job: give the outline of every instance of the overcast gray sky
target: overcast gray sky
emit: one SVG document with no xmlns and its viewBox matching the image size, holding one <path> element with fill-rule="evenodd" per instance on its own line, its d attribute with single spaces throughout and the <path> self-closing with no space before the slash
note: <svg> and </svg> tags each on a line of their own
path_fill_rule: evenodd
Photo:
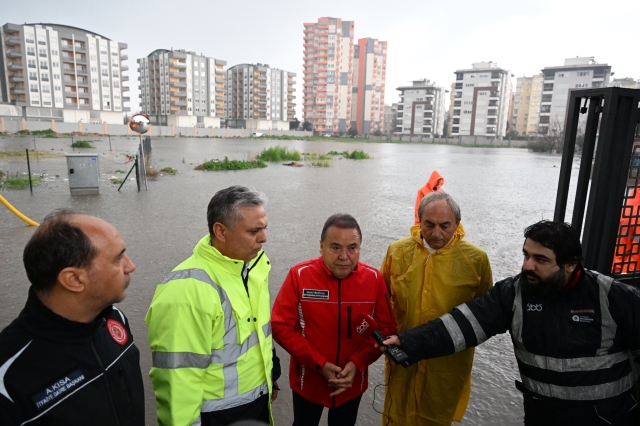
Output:
<svg viewBox="0 0 640 426">
<path fill-rule="evenodd" d="M 387 0 L 349 1 L 322 0 L 315 2 L 286 0 L 200 1 L 182 0 L 130 1 L 114 0 L 101 2 L 36 0 L 0 0 L 0 21 L 18 24 L 43 22 L 76 26 L 128 44 L 131 110 L 138 111 L 137 60 L 160 48 L 186 49 L 224 60 L 231 66 L 240 63 L 265 63 L 297 74 L 296 112 L 301 119 L 303 22 L 316 22 L 319 17 L 328 16 L 355 21 L 355 38 L 373 37 L 388 42 L 386 104 L 396 102 L 398 98 L 395 88 L 415 79 L 427 78 L 449 89 L 456 69 L 469 68 L 472 62 L 493 61 L 512 72 L 516 77 L 535 74 L 544 66 L 562 65 L 565 57 L 594 56 L 597 62 L 612 65 L 616 77 L 640 78 L 640 57 L 638 53 L 640 0 L 596 1 L 592 0 L 480 1 Z"/>
</svg>

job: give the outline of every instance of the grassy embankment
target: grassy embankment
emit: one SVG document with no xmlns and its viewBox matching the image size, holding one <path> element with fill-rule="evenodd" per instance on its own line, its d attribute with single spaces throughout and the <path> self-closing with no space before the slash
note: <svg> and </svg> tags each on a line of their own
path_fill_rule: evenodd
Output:
<svg viewBox="0 0 640 426">
<path fill-rule="evenodd" d="M 472 144 L 462 144 L 454 143 L 455 139 L 453 139 L 449 142 L 420 142 L 398 141 L 386 140 L 388 139 L 378 140 L 359 138 L 331 137 L 315 136 L 272 136 L 264 135 L 257 137 L 248 137 L 251 139 L 276 140 L 295 140 L 316 141 L 335 142 L 358 143 L 381 143 L 404 144 L 424 144 L 447 145 L 463 147 L 482 148 L 528 148 L 525 146 L 504 146 L 485 144 L 480 144 L 476 145 Z"/>
<path fill-rule="evenodd" d="M 12 178 L 1 180 L 4 174 L 0 171 L 0 189 L 19 190 L 29 188 L 29 178 Z M 32 176 L 31 181 L 34 186 L 42 181 L 42 179 L 36 176 Z"/>
</svg>

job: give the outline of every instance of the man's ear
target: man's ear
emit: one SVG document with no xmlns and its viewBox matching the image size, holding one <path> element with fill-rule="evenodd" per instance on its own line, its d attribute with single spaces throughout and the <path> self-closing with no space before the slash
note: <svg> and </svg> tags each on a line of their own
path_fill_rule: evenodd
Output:
<svg viewBox="0 0 640 426">
<path fill-rule="evenodd" d="M 323 248 L 323 242 L 324 241 L 320 240 L 320 254 L 322 254 Z"/>
<path fill-rule="evenodd" d="M 577 263 L 573 263 L 571 264 L 567 264 L 564 266 L 565 268 L 566 273 L 568 276 L 572 275 L 575 270 L 577 267 Z"/>
<path fill-rule="evenodd" d="M 62 270 L 59 274 L 57 278 L 57 282 L 68 291 L 75 293 L 80 293 L 85 290 L 87 285 L 89 281 L 89 277 L 87 272 L 84 268 L 71 267 L 67 267 Z"/>
<path fill-rule="evenodd" d="M 219 222 L 216 222 L 213 226 L 213 232 L 217 240 L 223 243 L 225 242 L 226 234 L 227 230 L 226 226 Z"/>
</svg>

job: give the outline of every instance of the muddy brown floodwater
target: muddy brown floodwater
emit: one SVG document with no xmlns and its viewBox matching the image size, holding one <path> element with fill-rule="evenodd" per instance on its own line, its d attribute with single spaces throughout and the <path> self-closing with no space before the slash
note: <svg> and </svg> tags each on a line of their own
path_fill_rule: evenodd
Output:
<svg viewBox="0 0 640 426">
<path fill-rule="evenodd" d="M 151 360 L 144 317 L 157 285 L 167 273 L 191 254 L 196 242 L 207 233 L 206 210 L 209 200 L 217 190 L 236 184 L 254 187 L 268 195 L 268 243 L 263 247 L 273 264 L 269 280 L 272 304 L 289 269 L 297 263 L 319 255 L 319 238 L 322 226 L 328 216 L 337 212 L 351 213 L 359 220 L 363 233 L 361 261 L 378 268 L 390 243 L 408 235 L 413 219 L 416 191 L 427 182 L 432 170 L 438 170 L 445 179 L 444 189 L 459 201 L 467 239 L 487 251 L 496 281 L 517 273 L 520 269 L 523 228 L 543 218 L 553 218 L 561 156 L 531 153 L 524 149 L 499 149 L 413 144 L 384 144 L 226 139 L 159 139 L 153 141 L 152 162 L 159 168 L 170 166 L 178 170 L 176 176 L 162 176 L 149 183 L 148 191 L 136 192 L 132 181 L 128 182 L 120 193 L 107 180 L 125 159 L 110 155 L 106 139 L 95 138 L 96 152 L 100 153 L 104 180 L 101 195 L 72 197 L 67 190 L 37 190 L 31 197 L 28 190 L 3 192 L 4 196 L 17 208 L 37 222 L 54 209 L 64 207 L 101 217 L 115 225 L 127 244 L 127 251 L 136 266 L 126 300 L 119 305 L 129 318 L 137 345 L 141 352 L 141 365 L 145 382 L 147 424 L 157 425 L 153 390 L 148 376 Z M 501 335 L 491 339 L 476 350 L 470 403 L 462 425 L 510 425 L 523 422 L 522 397 L 513 385 L 518 373 L 509 335 Z M 22 251 L 33 230 L 0 205 L 0 330 L 18 315 L 26 300 L 28 284 L 22 263 Z M 362 149 L 374 157 L 368 160 L 335 159 L 328 168 L 294 167 L 271 164 L 265 169 L 223 172 L 193 171 L 194 166 L 212 158 L 247 159 L 265 148 L 279 144 L 308 153 Z M 358 425 L 381 425 L 381 416 L 372 407 L 374 386 L 383 382 L 383 365 L 380 359 L 370 368 L 369 389 L 363 397 L 359 413 Z M 287 377 L 289 357 L 282 348 L 277 348 L 282 361 L 281 393 L 273 406 L 276 425 L 290 425 L 292 421 L 291 393 Z M 0 138 L 0 149 L 32 148 L 33 141 L 24 138 Z M 69 150 L 68 144 L 56 139 L 38 139 L 38 150 Z M 116 150 L 134 152 L 138 142 L 133 139 L 116 139 L 111 141 Z M 375 399 L 375 408 L 381 411 L 384 392 L 380 386 Z"/>
</svg>

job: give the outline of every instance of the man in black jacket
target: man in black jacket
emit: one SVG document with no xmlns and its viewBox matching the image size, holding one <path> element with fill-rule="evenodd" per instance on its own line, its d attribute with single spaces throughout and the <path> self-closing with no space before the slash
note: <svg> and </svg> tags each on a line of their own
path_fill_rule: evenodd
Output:
<svg viewBox="0 0 640 426">
<path fill-rule="evenodd" d="M 144 396 L 138 349 L 134 344 L 129 323 L 123 313 L 112 304 L 123 301 L 135 266 L 125 252 L 125 244 L 113 226 L 99 218 L 62 211 L 47 217 L 26 245 L 23 256 L 26 272 L 31 285 L 26 306 L 17 318 L 0 333 L 0 425 L 15 425 L 144 425 Z"/>
<path fill-rule="evenodd" d="M 498 282 L 485 296 L 458 306 L 450 313 L 428 323 L 389 338 L 384 344 L 400 344 L 415 364 L 418 360 L 448 355 L 482 343 L 492 336 L 510 331 L 522 381 L 517 381 L 516 386 L 524 395 L 525 425 L 637 425 L 638 407 L 634 391 L 633 359 L 640 354 L 640 290 L 581 267 L 581 246 L 578 233 L 567 224 L 542 221 L 525 229 L 524 260 L 521 274 Z"/>
</svg>

